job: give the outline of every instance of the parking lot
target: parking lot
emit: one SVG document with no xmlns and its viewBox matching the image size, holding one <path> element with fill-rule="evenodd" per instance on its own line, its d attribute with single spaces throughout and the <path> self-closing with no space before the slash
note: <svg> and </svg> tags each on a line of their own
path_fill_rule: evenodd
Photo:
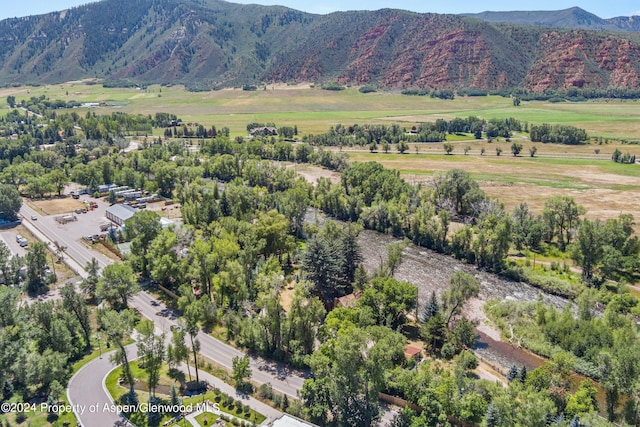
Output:
<svg viewBox="0 0 640 427">
<path fill-rule="evenodd" d="M 39 224 L 34 224 L 37 226 L 50 228 L 64 234 L 65 240 L 82 241 L 83 236 L 98 234 L 100 233 L 100 224 L 105 222 L 105 212 L 108 204 L 99 199 L 96 199 L 88 195 L 81 195 L 79 201 L 92 201 L 97 203 L 98 207 L 83 213 L 74 213 L 76 220 L 65 223 L 60 223 L 55 219 L 63 215 L 54 215 L 38 216 Z"/>
<path fill-rule="evenodd" d="M 82 240 L 82 236 L 100 234 L 100 224 L 105 221 L 104 217 L 107 206 L 105 202 L 93 198 L 85 194 L 81 200 L 96 202 L 98 207 L 85 213 L 74 213 L 75 220 L 65 223 L 57 222 L 56 217 L 61 218 L 63 214 L 54 214 L 46 215 L 34 209 L 31 203 L 24 203 L 20 212 L 23 219 L 23 224 L 31 224 L 28 226 L 36 229 L 40 239 L 46 236 L 46 240 L 64 247 L 64 252 L 67 258 L 74 260 L 76 269 L 84 267 L 94 257 L 103 265 L 110 264 L 112 260 L 98 251 L 92 249 L 92 244 Z M 32 215 L 36 215 L 37 220 L 32 219 Z"/>
<path fill-rule="evenodd" d="M 22 247 L 17 243 L 16 238 L 19 233 L 16 229 L 11 229 L 9 230 L 5 230 L 0 232 L 0 238 L 9 248 L 12 254 L 12 255 L 25 256 L 27 252 L 26 250 L 27 248 Z"/>
</svg>

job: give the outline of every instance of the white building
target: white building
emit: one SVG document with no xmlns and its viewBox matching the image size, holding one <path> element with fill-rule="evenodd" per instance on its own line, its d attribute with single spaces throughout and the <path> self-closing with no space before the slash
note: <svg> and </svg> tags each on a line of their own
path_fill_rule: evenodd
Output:
<svg viewBox="0 0 640 427">
<path fill-rule="evenodd" d="M 283 414 L 283 415 L 269 423 L 266 424 L 267 427 L 318 427 L 315 425 L 288 414 Z"/>
</svg>

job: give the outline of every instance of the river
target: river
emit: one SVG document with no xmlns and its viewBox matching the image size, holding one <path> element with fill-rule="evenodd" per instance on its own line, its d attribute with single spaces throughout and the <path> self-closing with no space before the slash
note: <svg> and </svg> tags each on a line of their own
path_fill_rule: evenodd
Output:
<svg viewBox="0 0 640 427">
<path fill-rule="evenodd" d="M 526 301 L 534 301 L 541 299 L 545 304 L 560 308 L 569 303 L 568 299 L 546 293 L 526 283 L 510 280 L 482 270 L 451 257 L 410 243 L 403 253 L 402 263 L 393 276 L 397 279 L 410 282 L 418 288 L 418 314 L 429 299 L 433 290 L 438 295 L 448 288 L 451 275 L 456 271 L 460 270 L 472 275 L 478 280 L 480 287 L 479 297 L 466 304 L 463 311 L 464 315 L 475 322 L 478 326 L 479 338 L 474 351 L 485 360 L 495 365 L 508 369 L 512 364 L 525 365 L 529 368 L 535 368 L 542 363 L 543 359 L 500 339 L 498 331 L 490 326 L 482 308 L 485 302 L 491 299 Z M 359 242 L 362 252 L 364 266 L 369 273 L 374 272 L 387 258 L 387 245 L 402 241 L 392 236 L 369 230 L 363 230 L 359 236 Z M 321 226 L 325 219 L 323 213 L 313 210 L 306 215 L 306 221 Z"/>
<path fill-rule="evenodd" d="M 479 339 L 474 351 L 487 361 L 507 368 L 513 364 L 522 365 L 532 368 L 541 365 L 542 359 L 509 343 L 501 342 L 495 330 L 487 325 L 487 320 L 482 309 L 483 303 L 490 299 L 526 301 L 534 301 L 541 299 L 545 304 L 560 308 L 569 302 L 564 298 L 548 294 L 526 283 L 509 280 L 494 274 L 486 272 L 456 259 L 410 243 L 403 253 L 403 261 L 394 276 L 396 279 L 410 282 L 418 288 L 418 314 L 428 300 L 433 290 L 438 295 L 449 287 L 449 281 L 452 274 L 458 270 L 471 274 L 478 280 L 480 291 L 478 298 L 469 302 L 464 309 L 465 316 L 478 323 Z M 364 265 L 368 272 L 372 272 L 379 267 L 381 262 L 386 260 L 387 246 L 400 240 L 391 236 L 368 230 L 363 230 L 358 238 L 362 251 Z"/>
</svg>

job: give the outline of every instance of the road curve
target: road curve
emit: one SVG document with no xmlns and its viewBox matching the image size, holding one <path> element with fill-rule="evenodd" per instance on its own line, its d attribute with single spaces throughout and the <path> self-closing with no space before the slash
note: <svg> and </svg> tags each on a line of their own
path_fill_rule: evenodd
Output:
<svg viewBox="0 0 640 427">
<path fill-rule="evenodd" d="M 55 240 L 66 246 L 64 259 L 81 277 L 86 277 L 86 273 L 83 268 L 91 258 L 96 258 L 101 269 L 114 262 L 100 253 L 89 250 L 81 243 L 66 236 L 63 231 L 42 221 L 28 221 L 37 212 L 24 203 L 20 212 L 24 219 L 23 224 L 40 240 L 52 246 Z M 275 390 L 296 399 L 304 381 L 303 376 L 288 371 L 284 365 L 274 364 L 267 370 L 260 370 L 260 366 L 265 366 L 260 360 L 251 357 L 252 380 L 259 384 L 270 383 Z M 130 300 L 130 305 L 156 324 L 156 328 L 170 336 L 170 327 L 177 324 L 177 316 L 172 313 L 168 316 L 160 312 L 169 313 L 167 308 L 154 301 L 153 297 L 143 291 L 135 295 Z M 72 379 L 69 384 L 68 395 L 75 405 L 80 401 L 91 404 L 91 399 L 87 399 L 82 395 L 86 393 L 90 397 L 97 397 L 96 393 L 105 392 L 95 385 L 95 378 L 92 385 L 85 377 L 91 377 L 97 375 L 111 365 L 103 354 L 102 362 L 95 365 L 97 370 L 82 368 Z M 242 357 L 245 353 L 200 331 L 198 338 L 201 343 L 201 354 L 228 369 L 232 369 L 232 359 L 237 356 Z M 90 423 L 81 422 L 87 426 L 113 426 L 116 421 L 115 416 L 110 419 L 104 414 L 106 418 L 102 421 L 113 424 L 97 424 L 100 417 L 92 417 Z M 87 411 L 83 416 L 87 418 Z"/>
<path fill-rule="evenodd" d="M 113 401 L 107 391 L 104 383 L 106 376 L 115 368 L 109 358 L 115 351 L 110 351 L 86 364 L 73 376 L 69 382 L 67 390 L 67 397 L 79 422 L 79 425 L 93 427 L 105 427 L 124 426 L 129 424 L 119 414 L 109 409 Z M 136 358 L 136 347 L 134 343 L 126 347 L 127 353 L 130 360 Z"/>
</svg>

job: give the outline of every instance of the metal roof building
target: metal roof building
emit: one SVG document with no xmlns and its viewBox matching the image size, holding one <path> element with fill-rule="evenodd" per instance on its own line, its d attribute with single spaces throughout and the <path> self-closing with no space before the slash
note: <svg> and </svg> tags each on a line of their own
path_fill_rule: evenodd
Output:
<svg viewBox="0 0 640 427">
<path fill-rule="evenodd" d="M 115 204 L 106 209 L 105 215 L 109 220 L 118 225 L 122 226 L 126 220 L 132 217 L 137 211 L 137 210 L 127 205 L 119 204 Z"/>
</svg>

